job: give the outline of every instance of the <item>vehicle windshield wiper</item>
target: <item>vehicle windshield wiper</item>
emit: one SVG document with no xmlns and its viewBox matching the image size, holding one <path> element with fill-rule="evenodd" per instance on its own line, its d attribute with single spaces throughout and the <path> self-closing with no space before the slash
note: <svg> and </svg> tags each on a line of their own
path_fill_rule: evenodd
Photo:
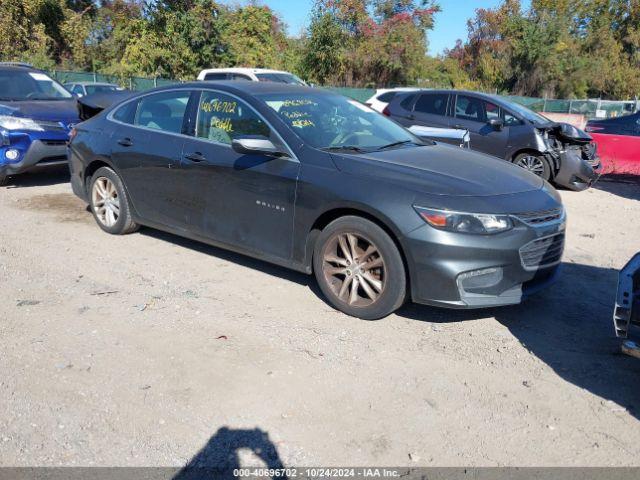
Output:
<svg viewBox="0 0 640 480">
<path fill-rule="evenodd" d="M 397 146 L 398 146 L 411 143 L 417 145 L 421 145 L 411 140 L 404 140 L 402 141 L 394 142 L 377 148 L 376 150 L 382 150 Z"/>
<path fill-rule="evenodd" d="M 352 145 L 344 145 L 342 146 L 331 146 L 322 148 L 322 150 L 328 151 L 332 151 L 347 150 L 354 151 L 359 153 L 363 153 L 367 151 L 359 147 Z"/>
</svg>

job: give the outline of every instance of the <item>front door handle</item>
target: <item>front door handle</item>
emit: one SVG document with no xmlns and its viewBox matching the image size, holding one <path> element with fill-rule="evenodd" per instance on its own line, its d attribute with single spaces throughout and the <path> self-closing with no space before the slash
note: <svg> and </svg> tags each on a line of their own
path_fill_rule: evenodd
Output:
<svg viewBox="0 0 640 480">
<path fill-rule="evenodd" d="M 130 138 L 123 138 L 119 140 L 117 142 L 120 146 L 129 147 L 133 146 L 133 143 Z"/>
<path fill-rule="evenodd" d="M 192 153 L 183 155 L 185 159 L 190 161 L 193 162 L 197 163 L 206 161 L 206 158 L 199 152 L 196 152 Z"/>
</svg>

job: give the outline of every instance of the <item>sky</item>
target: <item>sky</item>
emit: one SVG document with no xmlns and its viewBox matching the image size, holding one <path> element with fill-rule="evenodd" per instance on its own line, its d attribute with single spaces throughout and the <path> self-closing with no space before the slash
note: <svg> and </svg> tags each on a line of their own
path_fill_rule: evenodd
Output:
<svg viewBox="0 0 640 480">
<path fill-rule="evenodd" d="M 475 15 L 475 8 L 491 8 L 500 4 L 503 0 L 438 0 L 442 11 L 435 16 L 435 28 L 428 33 L 429 45 L 429 54 L 434 55 L 442 53 L 445 49 L 454 47 L 457 39 L 466 39 L 467 33 L 467 20 Z M 267 5 L 279 14 L 288 27 L 288 34 L 292 36 L 298 36 L 309 23 L 313 0 L 260 0 L 258 3 Z M 232 4 L 246 4 L 248 1 L 228 0 L 223 0 L 223 3 Z M 522 1 L 524 7 L 528 6 L 529 0 Z"/>
</svg>

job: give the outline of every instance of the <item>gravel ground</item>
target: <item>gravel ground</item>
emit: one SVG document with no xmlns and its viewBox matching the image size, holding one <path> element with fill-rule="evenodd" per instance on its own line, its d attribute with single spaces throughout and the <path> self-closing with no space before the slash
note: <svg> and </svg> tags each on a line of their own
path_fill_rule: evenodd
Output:
<svg viewBox="0 0 640 480">
<path fill-rule="evenodd" d="M 412 305 L 383 320 L 369 323 L 339 314 L 323 302 L 310 277 L 149 229 L 122 238 L 103 234 L 81 202 L 73 196 L 63 172 L 24 175 L 0 191 L 0 216 L 3 220 L 0 249 L 0 466 L 68 465 L 171 466 L 206 464 L 449 466 L 640 465 L 640 361 L 619 354 L 611 319 L 618 270 L 640 247 L 640 182 L 603 182 L 585 193 L 561 192 L 570 218 L 563 276 L 555 286 L 520 306 L 472 312 L 450 311 Z"/>
</svg>

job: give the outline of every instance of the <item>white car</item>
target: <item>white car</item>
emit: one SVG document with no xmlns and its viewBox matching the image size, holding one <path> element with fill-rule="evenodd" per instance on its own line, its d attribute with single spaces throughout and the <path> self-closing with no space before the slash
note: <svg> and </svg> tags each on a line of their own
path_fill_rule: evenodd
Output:
<svg viewBox="0 0 640 480">
<path fill-rule="evenodd" d="M 394 97 L 397 93 L 414 91 L 418 90 L 417 88 L 403 87 L 405 88 L 378 89 L 374 95 L 364 103 L 373 109 L 381 113 L 388 104 Z"/>
<path fill-rule="evenodd" d="M 202 70 L 196 79 L 203 81 L 238 80 L 244 80 L 258 82 L 262 82 L 266 81 L 300 85 L 307 85 L 304 81 L 295 75 L 288 72 L 275 70 L 254 68 L 215 68 Z"/>
</svg>

